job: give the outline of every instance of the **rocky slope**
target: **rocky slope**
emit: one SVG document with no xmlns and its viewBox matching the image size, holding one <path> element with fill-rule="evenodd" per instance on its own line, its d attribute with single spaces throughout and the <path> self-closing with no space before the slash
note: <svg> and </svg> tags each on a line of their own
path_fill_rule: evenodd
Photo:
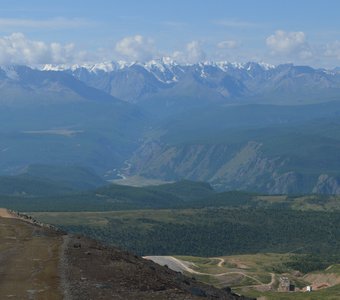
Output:
<svg viewBox="0 0 340 300">
<path fill-rule="evenodd" d="M 187 178 L 192 180 L 209 182 L 216 190 L 245 190 L 273 194 L 296 194 L 305 193 L 328 194 L 338 194 L 340 190 L 340 182 L 337 176 L 319 173 L 313 170 L 309 172 L 304 170 L 297 170 L 290 156 L 269 154 L 264 151 L 262 143 L 254 141 L 247 142 L 237 147 L 226 144 L 202 144 L 170 145 L 152 141 L 142 146 L 130 160 L 131 166 L 128 174 L 137 174 L 150 178 L 161 178 L 167 180 L 176 180 Z"/>
<path fill-rule="evenodd" d="M 243 101 L 246 98 L 253 98 L 255 102 L 290 103 L 306 103 L 324 101 L 337 97 L 340 86 L 340 74 L 335 70 L 315 69 L 305 66 L 295 66 L 291 64 L 286 64 L 275 66 L 267 64 L 254 62 L 242 63 L 218 62 L 203 62 L 195 64 L 179 64 L 166 58 L 143 63 L 109 62 L 90 65 L 58 66 L 47 65 L 42 67 L 43 70 L 54 70 L 71 74 L 88 85 L 97 88 L 123 100 L 136 103 L 153 100 L 157 102 L 186 97 L 195 97 L 198 102 L 198 95 L 211 98 L 206 100 L 222 101 L 236 99 Z"/>
<path fill-rule="evenodd" d="M 49 226 L 38 224 L 30 218 L 15 217 L 2 209 L 0 215 L 0 279 L 0 298 L 33 299 L 123 299 L 182 299 L 223 299 L 228 300 L 247 299 L 234 294 L 228 289 L 221 290 L 198 282 L 181 274 L 116 248 L 104 246 L 97 241 L 78 236 L 68 235 Z"/>
</svg>

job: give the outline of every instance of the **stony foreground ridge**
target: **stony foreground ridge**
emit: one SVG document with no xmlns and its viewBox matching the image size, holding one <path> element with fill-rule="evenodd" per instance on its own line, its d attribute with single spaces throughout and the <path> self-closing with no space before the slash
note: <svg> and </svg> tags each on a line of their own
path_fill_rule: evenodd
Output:
<svg viewBox="0 0 340 300">
<path fill-rule="evenodd" d="M 29 218 L 24 219 L 17 215 L 11 215 L 7 210 L 0 210 L 0 299 L 82 299 L 139 299 L 143 300 L 156 299 L 223 299 L 227 300 L 242 299 L 249 299 L 234 294 L 228 289 L 221 290 L 198 282 L 181 274 L 116 248 L 104 246 L 97 241 L 78 236 L 69 235 L 48 226 L 42 226 Z"/>
</svg>

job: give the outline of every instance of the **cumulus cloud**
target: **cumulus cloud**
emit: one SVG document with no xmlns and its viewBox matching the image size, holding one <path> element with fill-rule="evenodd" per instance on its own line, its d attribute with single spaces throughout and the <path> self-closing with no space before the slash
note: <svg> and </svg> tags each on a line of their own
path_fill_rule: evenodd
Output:
<svg viewBox="0 0 340 300">
<path fill-rule="evenodd" d="M 162 52 L 156 49 L 154 42 L 152 39 L 145 37 L 141 35 L 132 36 L 126 37 L 122 39 L 116 43 L 115 48 L 116 56 L 123 59 L 130 61 L 146 61 L 164 56 L 169 57 L 174 60 L 181 63 L 195 63 L 206 59 L 206 54 L 202 48 L 202 44 L 198 41 L 192 41 L 185 45 L 184 49 L 174 51 L 172 54 Z"/>
<path fill-rule="evenodd" d="M 175 60 L 182 63 L 194 63 L 205 60 L 206 58 L 206 53 L 203 51 L 201 43 L 197 41 L 190 41 L 186 46 L 184 50 L 185 51 L 175 51 L 172 56 L 174 60 Z"/>
<path fill-rule="evenodd" d="M 192 41 L 185 45 L 183 50 L 176 51 L 171 54 L 167 53 L 163 53 L 157 50 L 152 39 L 138 35 L 123 38 L 115 44 L 115 51 L 113 52 L 106 49 L 97 49 L 96 52 L 78 51 L 74 43 L 64 44 L 54 42 L 50 43 L 29 39 L 22 33 L 13 33 L 11 35 L 0 37 L 0 64 L 4 65 L 17 64 L 33 65 L 48 64 L 68 64 L 88 62 L 116 59 L 123 59 L 129 61 L 146 61 L 164 56 L 168 56 L 177 61 L 183 63 L 195 63 L 206 59 L 206 53 L 203 51 L 201 43 L 197 41 Z"/>
<path fill-rule="evenodd" d="M 340 41 L 335 41 L 335 42 L 327 44 L 324 53 L 324 55 L 329 58 L 334 58 L 340 60 Z"/>
<path fill-rule="evenodd" d="M 233 40 L 225 40 L 227 41 L 222 41 L 217 44 L 217 48 L 222 49 L 233 49 L 238 47 L 238 45 L 237 41 Z"/>
<path fill-rule="evenodd" d="M 287 32 L 282 30 L 278 30 L 274 34 L 267 37 L 266 42 L 267 45 L 271 51 L 272 54 L 277 55 L 298 55 L 302 59 L 306 59 L 312 57 L 312 53 L 309 45 L 306 39 L 305 33 L 300 31 L 298 32 Z"/>
<path fill-rule="evenodd" d="M 84 53 L 76 53 L 74 43 L 64 45 L 57 43 L 50 43 L 50 44 L 40 41 L 36 41 L 26 38 L 24 34 L 20 33 L 14 33 L 10 35 L 0 38 L 0 64 L 29 64 L 29 65 L 50 63 L 57 64 L 74 62 L 76 58 L 78 61 Z"/>
<path fill-rule="evenodd" d="M 149 60 L 157 56 L 157 52 L 155 49 L 153 40 L 149 38 L 144 37 L 140 35 L 136 35 L 134 36 L 126 37 L 116 43 L 115 49 L 118 54 L 123 58 L 128 60 L 141 61 Z"/>
</svg>

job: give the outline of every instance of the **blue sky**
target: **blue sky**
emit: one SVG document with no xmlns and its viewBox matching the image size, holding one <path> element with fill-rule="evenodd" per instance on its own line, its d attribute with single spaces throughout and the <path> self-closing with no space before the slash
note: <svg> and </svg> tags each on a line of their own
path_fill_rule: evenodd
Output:
<svg viewBox="0 0 340 300">
<path fill-rule="evenodd" d="M 2 0 L 0 11 L 0 64 L 25 63 L 30 64 L 53 63 L 71 63 L 94 62 L 113 60 L 143 61 L 164 56 L 168 56 L 177 61 L 191 63 L 202 60 L 261 61 L 275 64 L 290 62 L 300 64 L 331 68 L 340 65 L 340 1 L 334 0 L 299 0 L 291 1 L 243 0 L 233 1 L 223 0 L 197 1 L 188 0 L 158 1 L 154 0 L 96 1 L 65 0 L 53 1 L 32 0 L 28 1 Z"/>
</svg>

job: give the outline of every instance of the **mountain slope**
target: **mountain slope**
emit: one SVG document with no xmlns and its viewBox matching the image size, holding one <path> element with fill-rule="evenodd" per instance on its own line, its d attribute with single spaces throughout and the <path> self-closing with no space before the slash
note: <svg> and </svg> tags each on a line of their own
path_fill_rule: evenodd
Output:
<svg viewBox="0 0 340 300">
<path fill-rule="evenodd" d="M 26 66 L 9 66 L 0 68 L 0 81 L 1 89 L 0 93 L 1 97 L 1 103 L 9 106 L 36 105 L 38 104 L 43 105 L 54 103 L 85 101 L 116 101 L 107 94 L 95 88 L 89 86 L 78 80 L 74 77 L 64 72 L 44 71 L 35 70 Z"/>
<path fill-rule="evenodd" d="M 59 182 L 54 182 L 37 178 L 18 175 L 20 176 L 0 176 L 0 195 L 28 197 L 35 196 L 61 195 L 71 193 L 76 191 L 75 189 L 69 186 L 63 184 Z"/>
<path fill-rule="evenodd" d="M 90 87 L 68 74 L 61 72 L 34 70 L 28 67 L 14 66 L 2 70 L 0 81 L 0 117 L 2 121 L 2 126 L 0 130 L 0 164 L 1 174 L 10 175 L 19 173 L 24 168 L 32 164 L 67 165 L 78 165 L 92 168 L 102 176 L 106 173 L 120 166 L 135 148 L 137 140 L 145 124 L 145 117 L 139 109 L 125 102 L 119 100 L 97 89 Z"/>
<path fill-rule="evenodd" d="M 254 63 L 239 64 L 210 62 L 188 65 L 182 65 L 166 60 L 143 63 L 114 63 L 66 67 L 45 66 L 42 71 L 22 66 L 0 67 L 0 117 L 2 121 L 0 132 L 0 175 L 17 175 L 29 165 L 36 164 L 63 166 L 75 165 L 90 168 L 104 179 L 113 179 L 128 175 L 134 175 L 171 180 L 185 179 L 207 181 L 220 189 L 242 189 L 273 193 L 340 193 L 337 152 L 339 148 L 337 134 L 340 111 L 339 91 L 340 83 L 340 73 L 333 70 L 316 69 L 288 64 L 276 66 Z M 126 101 L 121 101 L 112 96 L 120 96 Z"/>
<path fill-rule="evenodd" d="M 210 102 L 223 101 L 227 103 L 234 102 L 243 102 L 293 104 L 307 104 L 334 100 L 338 100 L 340 88 L 340 74 L 334 70 L 316 69 L 309 67 L 286 64 L 275 66 L 252 62 L 240 64 L 225 62 L 207 62 L 188 65 L 181 65 L 164 58 L 160 60 L 155 60 L 144 63 L 113 63 L 55 68 L 46 65 L 44 69 L 53 69 L 71 74 L 90 86 L 98 88 L 116 97 L 132 102 L 145 104 L 150 101 L 155 105 L 162 105 L 164 109 L 172 101 L 185 101 L 186 98 L 201 97 Z M 197 105 L 199 102 L 190 105 Z"/>
<path fill-rule="evenodd" d="M 222 290 L 197 282 L 190 278 L 125 251 L 112 247 L 105 246 L 94 240 L 90 240 L 81 236 L 68 235 L 47 225 L 39 224 L 30 218 L 23 216 L 12 215 L 0 208 L 0 248 L 1 252 L 0 263 L 4 267 L 0 284 L 0 298 L 14 297 L 20 299 L 36 297 L 46 299 L 113 299 L 117 298 L 132 299 L 214 299 L 236 300 L 242 298 L 232 293 L 228 289 Z M 15 277 L 16 285 L 12 284 Z"/>
<path fill-rule="evenodd" d="M 136 174 L 150 178 L 161 178 L 167 180 L 175 180 L 186 178 L 191 180 L 208 181 L 217 189 L 257 191 L 263 193 L 326 193 L 335 194 L 339 193 L 339 167 L 337 158 L 340 148 L 340 143 L 338 115 L 340 106 L 336 103 L 329 103 L 315 106 L 293 107 L 257 106 L 241 107 L 202 111 L 202 113 L 186 114 L 173 121 L 162 123 L 159 138 L 145 139 L 144 143 L 134 154 L 129 161 L 131 165 L 129 171 L 132 176 Z"/>
</svg>

